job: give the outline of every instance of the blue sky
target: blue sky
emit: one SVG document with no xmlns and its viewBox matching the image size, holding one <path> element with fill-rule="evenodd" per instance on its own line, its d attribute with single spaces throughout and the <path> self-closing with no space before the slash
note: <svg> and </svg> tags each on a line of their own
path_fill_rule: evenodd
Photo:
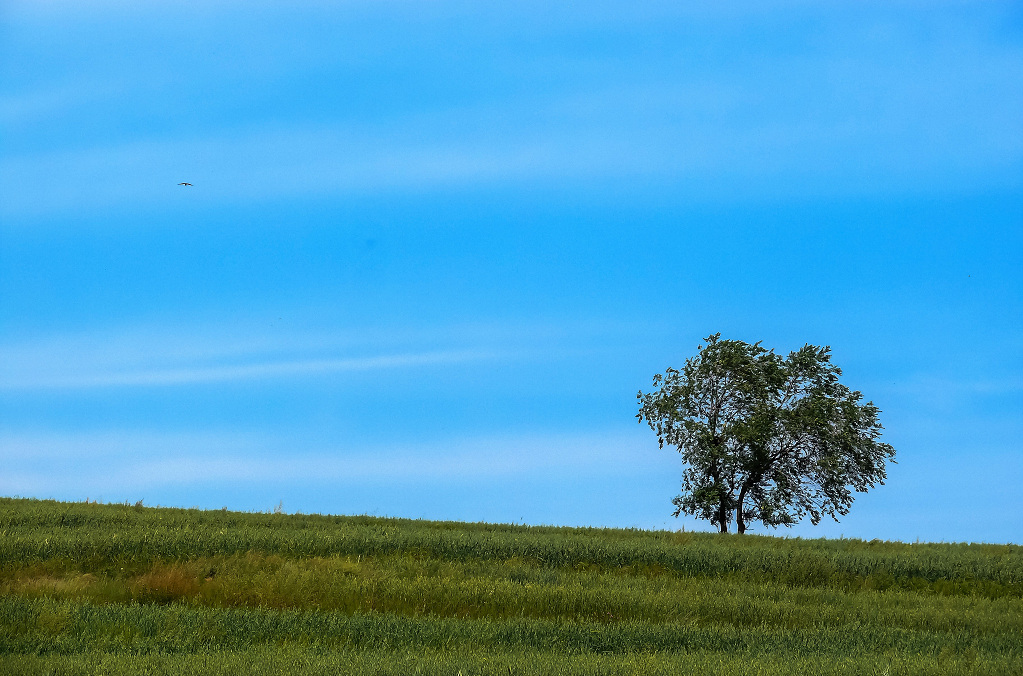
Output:
<svg viewBox="0 0 1023 676">
<path fill-rule="evenodd" d="M 780 531 L 789 535 L 1023 543 L 1018 507 L 1023 459 L 1023 10 L 1015 2 L 681 3 L 594 2 L 585 7 L 534 2 L 73 2 L 7 0 L 0 16 L 0 494 L 234 509 L 373 514 L 462 520 L 707 529 L 708 525 L 670 517 L 681 474 L 679 459 L 634 420 L 636 392 L 667 366 L 679 366 L 708 333 L 763 343 L 783 353 L 808 343 L 831 345 L 845 382 L 880 406 L 887 439 L 900 453 L 886 485 L 860 497 L 843 521 Z"/>
</svg>

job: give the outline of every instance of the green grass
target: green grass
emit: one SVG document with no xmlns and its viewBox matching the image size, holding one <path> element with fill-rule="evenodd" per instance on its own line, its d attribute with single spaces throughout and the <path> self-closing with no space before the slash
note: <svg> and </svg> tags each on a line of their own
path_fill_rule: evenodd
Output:
<svg viewBox="0 0 1023 676">
<path fill-rule="evenodd" d="M 719 674 L 1023 674 L 1023 548 L 1009 545 L 917 544 L 851 540 L 803 540 L 756 536 L 537 527 L 348 517 L 259 514 L 0 499 L 0 674 L 282 673 L 467 674 Z"/>
</svg>

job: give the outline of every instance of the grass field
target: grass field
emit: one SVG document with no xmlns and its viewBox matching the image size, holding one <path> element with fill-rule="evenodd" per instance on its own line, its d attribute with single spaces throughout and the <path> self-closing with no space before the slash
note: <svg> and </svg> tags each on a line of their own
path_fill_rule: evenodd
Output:
<svg viewBox="0 0 1023 676">
<path fill-rule="evenodd" d="M 707 674 L 1023 674 L 1023 548 L 1014 545 L 914 544 L 851 540 L 804 540 L 755 536 L 518 526 L 330 516 L 238 513 L 12 499 L 0 499 L 0 674 Z"/>
</svg>

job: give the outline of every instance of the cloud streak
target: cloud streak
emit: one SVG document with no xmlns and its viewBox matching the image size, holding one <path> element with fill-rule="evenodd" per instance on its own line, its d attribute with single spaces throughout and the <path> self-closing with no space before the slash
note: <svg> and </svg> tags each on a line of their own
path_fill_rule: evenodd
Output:
<svg viewBox="0 0 1023 676">
<path fill-rule="evenodd" d="M 649 439 L 629 426 L 627 431 L 607 430 L 603 433 L 491 436 L 450 439 L 439 443 L 360 444 L 358 449 L 281 436 L 266 438 L 243 433 L 207 434 L 126 432 L 73 435 L 0 433 L 0 457 L 9 469 L 0 480 L 0 489 L 7 493 L 44 494 L 49 491 L 90 490 L 103 492 L 146 489 L 164 486 L 282 482 L 313 484 L 356 482 L 425 482 L 440 483 L 491 478 L 533 477 L 552 473 L 576 476 L 618 476 L 647 473 L 652 469 L 664 469 L 674 463 L 669 454 L 649 454 Z M 54 461 L 74 470 L 56 474 L 51 470 Z"/>
<path fill-rule="evenodd" d="M 28 375 L 0 380 L 0 389 L 5 390 L 109 388 L 120 387 L 159 387 L 324 375 L 334 373 L 454 364 L 497 358 L 497 352 L 477 351 L 435 351 L 431 352 L 372 356 L 370 357 L 273 361 L 236 365 L 220 365 L 75 374 L 50 374 Z"/>
<path fill-rule="evenodd" d="M 797 114 L 791 119 L 716 119 L 712 112 L 723 97 L 737 107 L 763 93 L 712 91 L 699 82 L 680 89 L 672 83 L 657 83 L 640 92 L 613 88 L 587 96 L 583 113 L 562 101 L 542 105 L 543 133 L 508 124 L 497 111 L 453 110 L 437 119 L 401 119 L 398 132 L 344 126 L 259 128 L 193 139 L 156 140 L 10 157 L 0 162 L 0 178 L 10 187 L 0 211 L 13 216 L 115 206 L 202 205 L 273 200 L 288 197 L 352 196 L 564 181 L 667 182 L 683 192 L 757 196 L 756 184 L 772 195 L 792 189 L 790 180 L 817 194 L 887 192 L 894 182 L 903 191 L 936 184 L 945 189 L 978 183 L 1017 187 L 1021 136 L 1001 133 L 1009 124 L 990 124 L 970 132 L 952 131 L 952 121 L 932 114 L 915 123 L 916 134 L 827 110 L 813 111 L 813 120 Z M 1004 122 L 1017 97 L 1008 97 L 987 109 L 987 119 Z M 469 139 L 420 138 L 449 125 L 464 129 Z M 913 118 L 914 103 L 902 99 L 888 101 L 899 118 Z M 930 89 L 915 94 L 941 108 L 940 83 L 932 80 Z M 175 187 L 180 179 L 196 183 L 187 194 Z M 502 128 L 500 137 L 473 127 Z"/>
</svg>

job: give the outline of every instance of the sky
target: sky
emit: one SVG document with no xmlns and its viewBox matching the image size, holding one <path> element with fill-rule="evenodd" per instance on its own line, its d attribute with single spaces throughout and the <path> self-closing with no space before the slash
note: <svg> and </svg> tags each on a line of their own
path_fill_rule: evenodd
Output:
<svg viewBox="0 0 1023 676">
<path fill-rule="evenodd" d="M 566 525 L 711 530 L 708 523 L 671 516 L 682 473 L 680 457 L 636 421 L 636 394 L 668 367 L 680 367 L 709 333 L 762 344 L 783 354 L 807 344 L 830 345 L 845 384 L 875 403 L 899 463 L 840 520 L 776 531 L 786 536 L 1023 543 L 1019 501 L 1023 460 L 1023 6 L 1016 2 L 603 2 L 317 1 L 6 0 L 0 7 L 0 495 L 190 507 Z"/>
</svg>

